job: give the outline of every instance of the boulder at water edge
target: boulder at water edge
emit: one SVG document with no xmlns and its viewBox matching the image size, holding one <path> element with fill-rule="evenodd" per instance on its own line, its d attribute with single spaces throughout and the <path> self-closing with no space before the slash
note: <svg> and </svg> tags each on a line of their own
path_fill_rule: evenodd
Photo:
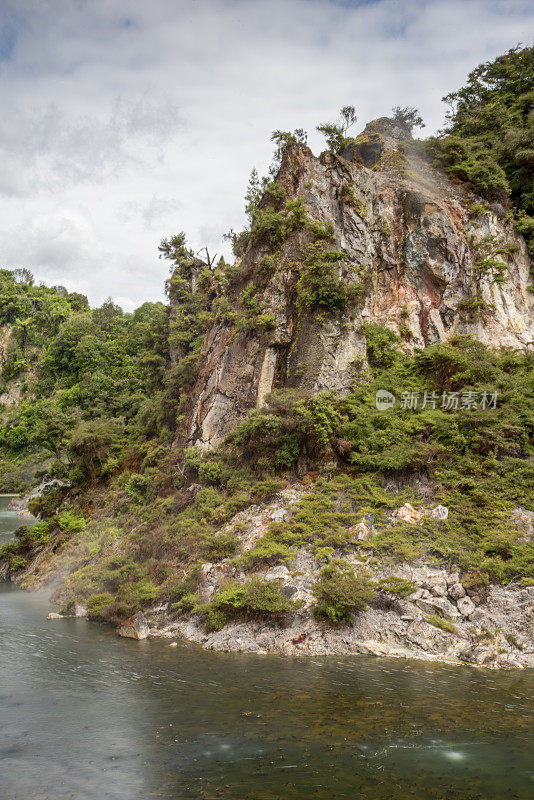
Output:
<svg viewBox="0 0 534 800">
<path fill-rule="evenodd" d="M 142 612 L 138 612 L 121 625 L 118 630 L 119 635 L 124 637 L 137 639 L 139 640 L 147 638 L 149 634 L 149 627 L 146 618 Z"/>
</svg>

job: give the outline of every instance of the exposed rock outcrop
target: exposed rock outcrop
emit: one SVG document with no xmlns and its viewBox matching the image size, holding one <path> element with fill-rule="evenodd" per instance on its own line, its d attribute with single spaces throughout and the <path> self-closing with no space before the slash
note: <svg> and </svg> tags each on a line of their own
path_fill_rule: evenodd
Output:
<svg viewBox="0 0 534 800">
<path fill-rule="evenodd" d="M 455 602 L 451 593 L 448 598 L 435 597 L 421 587 L 407 599 L 394 599 L 385 593 L 366 610 L 352 617 L 351 625 L 332 627 L 318 621 L 313 617 L 311 588 L 318 569 L 301 552 L 292 568 L 273 567 L 262 577 L 284 581 L 293 598 L 303 600 L 303 606 L 283 626 L 259 620 L 230 622 L 219 632 L 207 632 L 200 620 L 192 618 L 178 620 L 170 623 L 167 616 L 152 620 L 154 635 L 185 638 L 211 649 L 244 652 L 273 652 L 293 655 L 354 654 L 361 653 L 457 663 L 462 662 L 492 668 L 534 668 L 534 587 L 491 587 L 485 602 L 477 607 L 467 595 Z M 404 574 L 421 586 L 425 586 L 425 576 L 435 571 L 427 565 L 403 564 L 395 569 L 395 575 Z M 224 575 L 213 572 L 206 577 L 212 594 Z M 392 573 L 385 569 L 377 569 L 373 577 L 377 580 Z M 447 572 L 440 570 L 434 575 L 446 581 Z M 443 630 L 433 621 L 436 617 L 445 621 Z M 421 592 L 429 594 L 426 599 L 414 599 Z"/>
<path fill-rule="evenodd" d="M 170 622 L 171 609 L 159 606 L 146 613 L 154 636 L 185 638 L 210 649 L 261 653 L 272 652 L 289 655 L 366 654 L 470 664 L 491 668 L 519 669 L 534 666 L 534 586 L 523 586 L 519 583 L 506 586 L 494 585 L 466 593 L 460 571 L 448 570 L 420 560 L 414 563 L 382 564 L 359 549 L 343 557 L 354 568 L 368 571 L 377 587 L 388 586 L 387 579 L 393 577 L 412 583 L 415 590 L 405 598 L 386 588 L 379 588 L 366 610 L 352 615 L 350 624 L 333 626 L 314 618 L 315 599 L 313 591 L 322 566 L 308 549 L 300 547 L 289 562 L 260 569 L 256 574 L 266 581 L 279 581 L 284 594 L 298 602 L 300 607 L 281 624 L 260 619 L 229 621 L 221 631 L 207 632 L 202 616 L 178 616 Z M 242 553 L 252 549 L 270 522 L 288 518 L 307 491 L 301 483 L 285 488 L 269 504 L 252 506 L 236 515 L 223 530 L 239 532 Z M 229 578 L 244 582 L 250 579 L 250 575 L 230 559 L 221 562 L 203 564 L 198 593 L 199 602 L 209 602 Z M 398 510 L 391 515 L 392 521 L 399 520 Z M 333 551 L 332 558 L 342 555 Z"/>
<path fill-rule="evenodd" d="M 345 393 L 366 370 L 366 341 L 362 323 L 383 324 L 402 336 L 407 349 L 445 340 L 455 334 L 468 334 L 493 347 L 528 347 L 534 340 L 533 296 L 527 291 L 530 262 L 523 239 L 514 233 L 513 224 L 501 208 L 490 208 L 434 166 L 392 121 L 385 118 L 370 124 L 341 157 L 325 152 L 317 159 L 307 147 L 298 144 L 285 153 L 278 179 L 289 199 L 301 198 L 310 219 L 332 229 L 332 247 L 344 254 L 337 268 L 342 282 L 361 288 L 360 301 L 347 311 L 323 316 L 295 307 L 295 277 L 290 268 L 307 236 L 299 230 L 281 244 L 277 267 L 261 291 L 261 302 L 275 321 L 273 328 L 262 333 L 239 330 L 218 321 L 206 336 L 200 361 L 201 366 L 186 415 L 186 439 L 204 449 L 214 447 L 253 407 L 262 405 L 266 396 L 274 387 L 290 387 L 310 393 L 330 389 Z M 240 267 L 245 275 L 254 275 L 269 246 L 261 242 L 249 246 Z"/>
<path fill-rule="evenodd" d="M 146 639 L 149 634 L 149 627 L 146 618 L 142 612 L 138 612 L 138 613 L 129 618 L 126 622 L 119 627 L 118 634 L 123 637 L 136 639 L 139 640 Z"/>
</svg>

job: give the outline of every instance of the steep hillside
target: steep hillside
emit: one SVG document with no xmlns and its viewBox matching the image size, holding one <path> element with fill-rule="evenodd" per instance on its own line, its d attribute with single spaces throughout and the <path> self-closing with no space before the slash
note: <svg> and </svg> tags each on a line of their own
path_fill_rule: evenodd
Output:
<svg viewBox="0 0 534 800">
<path fill-rule="evenodd" d="M 292 653 L 363 652 L 458 660 L 498 667 L 534 666 L 533 300 L 525 221 L 502 187 L 498 196 L 480 186 L 479 173 L 459 176 L 440 143 L 412 139 L 413 109 L 397 109 L 394 117 L 375 120 L 354 138 L 341 126 L 327 125 L 330 148 L 317 158 L 305 144 L 303 132 L 275 132 L 275 167 L 268 179 L 253 178 L 246 197 L 250 227 L 233 235 L 236 263 L 203 261 L 187 247 L 184 233 L 162 241 L 159 254 L 170 262 L 169 305 L 147 304 L 128 316 L 110 302 L 90 311 L 85 300 L 60 288 L 35 287 L 31 276 L 2 272 L 3 415 L 0 436 L 4 490 L 21 485 L 37 461 L 45 484 L 29 506 L 40 520 L 0 550 L 0 575 L 31 589 L 54 581 L 57 608 L 121 625 L 134 613 L 143 611 L 154 634 L 183 636 L 215 648 Z M 127 635 L 145 635 L 149 627 L 141 616 L 121 631 Z"/>
</svg>

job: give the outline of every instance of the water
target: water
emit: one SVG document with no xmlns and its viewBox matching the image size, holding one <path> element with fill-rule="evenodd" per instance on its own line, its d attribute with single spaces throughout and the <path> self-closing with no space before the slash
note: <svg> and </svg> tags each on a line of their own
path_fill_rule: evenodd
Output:
<svg viewBox="0 0 534 800">
<path fill-rule="evenodd" d="M 35 519 L 30 515 L 22 515 L 17 512 L 8 510 L 8 506 L 13 496 L 0 495 L 0 545 L 13 538 L 13 531 L 21 525 L 29 525 Z"/>
<path fill-rule="evenodd" d="M 117 637 L 111 629 L 81 620 L 46 621 L 47 595 L 25 593 L 0 583 L 0 794 L 2 800 L 127 800 L 205 798 L 270 800 L 349 799 L 521 800 L 534 797 L 534 732 L 532 723 L 533 671 L 499 673 L 447 666 L 362 657 L 304 659 L 205 652 L 193 645 L 153 641 L 136 642 Z M 0 512 L 0 522 L 13 528 L 25 520 Z"/>
</svg>

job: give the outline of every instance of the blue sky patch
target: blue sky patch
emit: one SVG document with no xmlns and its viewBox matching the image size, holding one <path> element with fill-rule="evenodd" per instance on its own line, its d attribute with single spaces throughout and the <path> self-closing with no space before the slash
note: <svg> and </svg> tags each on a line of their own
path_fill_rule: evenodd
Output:
<svg viewBox="0 0 534 800">
<path fill-rule="evenodd" d="M 0 61 L 6 61 L 10 59 L 14 49 L 17 38 L 17 33 L 14 26 L 7 24 L 0 27 Z"/>
</svg>

